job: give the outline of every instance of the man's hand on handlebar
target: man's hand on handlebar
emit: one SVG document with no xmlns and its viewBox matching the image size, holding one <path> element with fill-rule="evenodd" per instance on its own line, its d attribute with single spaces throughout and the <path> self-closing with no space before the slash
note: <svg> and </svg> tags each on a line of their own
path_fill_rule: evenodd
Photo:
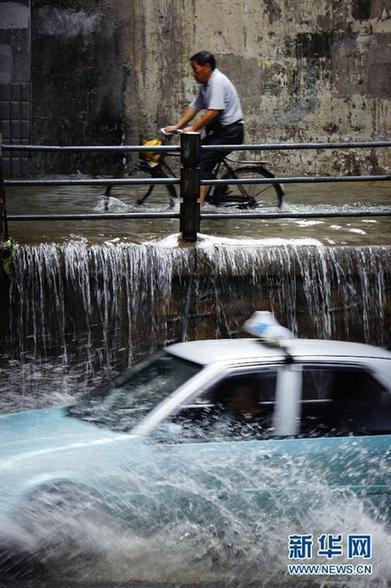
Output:
<svg viewBox="0 0 391 588">
<path fill-rule="evenodd" d="M 180 131 L 176 125 L 169 125 L 160 129 L 162 134 L 165 135 L 175 134 L 179 132 L 181 132 Z"/>
<path fill-rule="evenodd" d="M 189 126 L 182 129 L 180 129 L 174 125 L 170 125 L 160 129 L 161 133 L 166 136 L 174 134 L 178 134 L 192 132 L 192 127 Z"/>
</svg>

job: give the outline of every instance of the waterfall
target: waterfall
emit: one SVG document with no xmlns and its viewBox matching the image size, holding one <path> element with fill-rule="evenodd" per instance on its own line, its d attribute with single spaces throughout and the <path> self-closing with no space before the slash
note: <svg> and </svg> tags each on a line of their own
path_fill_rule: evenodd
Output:
<svg viewBox="0 0 391 588">
<path fill-rule="evenodd" d="M 168 342 L 188 339 L 238 336 L 244 320 L 256 309 L 273 309 L 278 319 L 298 336 L 355 340 L 381 345 L 389 344 L 386 320 L 386 295 L 390 285 L 390 248 L 382 246 L 360 247 L 330 247 L 309 245 L 235 246 L 213 244 L 194 248 L 170 248 L 152 244 L 109 244 L 88 246 L 85 242 L 70 242 L 62 245 L 48 244 L 19 246 L 14 257 L 9 294 L 9 314 L 10 335 L 17 353 L 28 353 L 38 359 L 56 354 L 68 361 L 82 349 L 87 367 L 97 362 L 106 367 L 117 361 L 128 363 L 140 354 L 150 352 Z"/>
</svg>

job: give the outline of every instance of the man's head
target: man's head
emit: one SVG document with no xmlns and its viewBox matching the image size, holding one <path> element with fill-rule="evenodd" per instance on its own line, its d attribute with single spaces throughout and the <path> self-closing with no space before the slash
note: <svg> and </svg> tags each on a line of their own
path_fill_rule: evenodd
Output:
<svg viewBox="0 0 391 588">
<path fill-rule="evenodd" d="M 198 83 L 206 83 L 209 79 L 213 72 L 216 67 L 216 61 L 214 56 L 210 52 L 203 50 L 193 55 L 190 59 L 191 66 L 193 71 L 193 75 L 195 79 Z"/>
</svg>

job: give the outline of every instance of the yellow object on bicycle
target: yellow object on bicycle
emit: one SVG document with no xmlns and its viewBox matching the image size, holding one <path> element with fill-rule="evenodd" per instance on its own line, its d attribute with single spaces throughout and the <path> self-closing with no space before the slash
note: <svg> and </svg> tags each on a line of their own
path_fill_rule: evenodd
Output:
<svg viewBox="0 0 391 588">
<path fill-rule="evenodd" d="M 146 152 L 142 152 L 141 157 L 152 167 L 156 166 L 159 162 L 161 157 L 161 153 L 154 152 L 144 151 Z M 150 146 L 160 146 L 162 143 L 162 141 L 158 139 L 152 139 L 150 140 L 145 140 L 143 141 L 143 145 Z"/>
</svg>

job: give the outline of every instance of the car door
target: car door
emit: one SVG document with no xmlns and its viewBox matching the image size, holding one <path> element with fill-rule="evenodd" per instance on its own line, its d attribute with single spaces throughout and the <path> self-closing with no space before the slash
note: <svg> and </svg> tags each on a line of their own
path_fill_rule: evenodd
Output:
<svg viewBox="0 0 391 588">
<path fill-rule="evenodd" d="M 354 504 L 365 513 L 379 520 L 390 520 L 391 468 L 391 394 L 368 371 L 355 365 L 302 364 L 296 367 L 302 370 L 302 391 L 300 405 L 300 427 L 296 439 L 292 440 L 292 445 L 295 467 L 300 474 L 296 476 L 296 489 L 306 495 L 306 501 L 313 514 L 332 505 L 334 512 L 337 504 L 345 514 Z"/>
<path fill-rule="evenodd" d="M 244 521 L 258 525 L 260 521 L 260 512 L 269 514 L 275 507 L 285 508 L 283 503 L 275 499 L 283 484 L 286 489 L 288 474 L 286 456 L 289 442 L 286 438 L 295 434 L 298 420 L 298 373 L 291 365 L 281 364 L 231 370 L 205 390 L 184 403 L 180 410 L 171 415 L 152 432 L 151 439 L 155 454 L 164 465 L 164 476 L 160 486 L 162 498 L 167 506 L 175 504 L 176 512 L 185 513 L 191 520 L 204 524 L 219 522 L 219 525 L 242 525 Z M 243 389 L 244 384 L 254 388 L 260 412 L 253 418 L 245 414 L 236 423 L 231 406 L 224 406 L 224 400 L 234 385 Z"/>
</svg>

